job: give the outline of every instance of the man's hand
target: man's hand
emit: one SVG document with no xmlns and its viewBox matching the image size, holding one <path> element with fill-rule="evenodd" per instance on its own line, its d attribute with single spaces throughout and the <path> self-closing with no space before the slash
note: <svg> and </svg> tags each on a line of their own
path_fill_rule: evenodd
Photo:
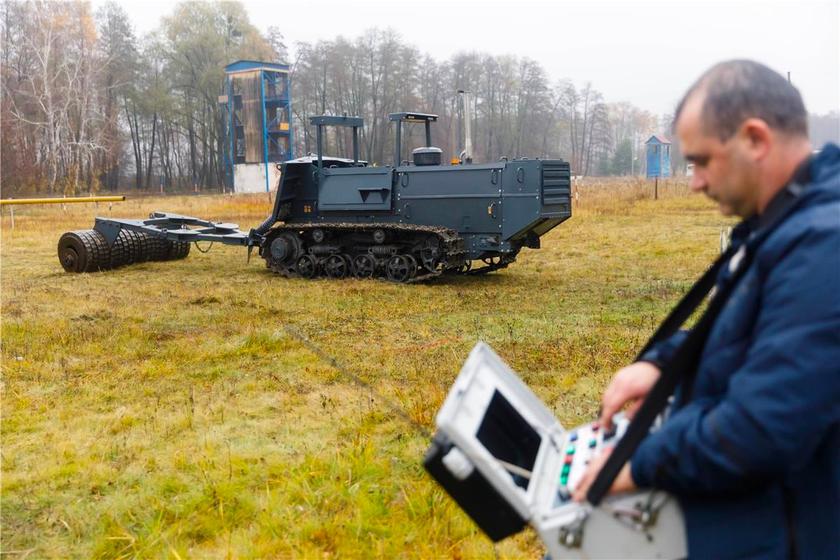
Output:
<svg viewBox="0 0 840 560">
<path fill-rule="evenodd" d="M 600 422 L 607 430 L 612 426 L 611 417 L 622 408 L 628 402 L 632 403 L 627 412 L 627 417 L 632 418 L 651 388 L 660 377 L 660 369 L 652 363 L 640 361 L 632 364 L 618 371 L 607 388 L 602 398 L 602 405 Z"/>
<path fill-rule="evenodd" d="M 583 476 L 577 485 L 573 495 L 573 499 L 578 502 L 584 501 L 588 491 L 598 474 L 601 470 L 612 452 L 612 448 L 607 448 L 598 456 L 592 460 Z M 609 493 L 611 494 L 634 491 L 637 487 L 632 478 L 630 468 L 630 463 L 626 463 L 621 470 L 615 479 L 610 489 Z"/>
</svg>

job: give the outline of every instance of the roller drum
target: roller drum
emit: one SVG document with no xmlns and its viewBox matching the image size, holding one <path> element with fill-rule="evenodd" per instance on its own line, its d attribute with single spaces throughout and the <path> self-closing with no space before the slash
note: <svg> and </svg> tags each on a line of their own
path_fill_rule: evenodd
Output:
<svg viewBox="0 0 840 560">
<path fill-rule="evenodd" d="M 78 230 L 64 233 L 58 241 L 58 257 L 66 272 L 91 272 L 111 268 L 111 252 L 107 242 L 103 235 L 95 230 Z"/>
<path fill-rule="evenodd" d="M 149 261 L 163 261 L 168 259 L 170 250 L 170 242 L 163 238 L 144 233 L 140 233 L 142 241 L 141 257 L 138 262 Z"/>
<path fill-rule="evenodd" d="M 121 229 L 111 248 L 110 261 L 110 267 L 115 268 L 138 262 L 141 256 L 142 246 L 141 248 L 142 241 L 138 233 L 127 229 Z"/>
<path fill-rule="evenodd" d="M 190 242 L 182 241 L 172 241 L 170 243 L 168 259 L 171 260 L 179 260 L 185 258 L 189 255 L 191 243 Z"/>
</svg>

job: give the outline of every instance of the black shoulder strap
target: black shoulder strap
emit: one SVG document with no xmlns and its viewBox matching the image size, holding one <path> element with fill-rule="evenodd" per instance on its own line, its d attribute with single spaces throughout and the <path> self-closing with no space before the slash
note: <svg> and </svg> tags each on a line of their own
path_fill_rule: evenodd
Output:
<svg viewBox="0 0 840 560">
<path fill-rule="evenodd" d="M 770 224 L 756 232 L 750 239 L 738 248 L 732 247 L 719 257 L 682 299 L 657 330 L 640 353 L 637 360 L 655 344 L 673 334 L 698 307 L 714 285 L 719 269 L 739 251 L 744 252 L 733 273 L 711 300 L 705 312 L 667 363 L 662 365 L 660 378 L 653 386 L 622 437 L 588 491 L 587 500 L 594 505 L 598 505 L 608 491 L 619 472 L 648 433 L 657 416 L 663 411 L 678 384 L 683 381 L 684 401 L 689 399 L 700 356 L 715 320 L 744 271 L 748 268 L 756 249 L 796 206 L 803 187 L 793 182 L 786 190 L 784 203 Z"/>
</svg>

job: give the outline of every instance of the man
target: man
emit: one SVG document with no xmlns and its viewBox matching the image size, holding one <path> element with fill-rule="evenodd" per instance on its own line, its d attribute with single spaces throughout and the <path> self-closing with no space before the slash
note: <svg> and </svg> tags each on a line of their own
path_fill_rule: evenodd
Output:
<svg viewBox="0 0 840 560">
<path fill-rule="evenodd" d="M 840 148 L 830 144 L 813 157 L 807 134 L 807 114 L 798 91 L 773 70 L 752 61 L 729 61 L 712 67 L 692 86 L 677 109 L 675 129 L 687 161 L 696 164 L 690 187 L 716 200 L 723 214 L 745 218 L 733 231 L 733 244 L 752 255 L 709 331 L 691 388 L 677 387 L 674 409 L 662 427 L 645 438 L 614 480 L 611 493 L 650 487 L 665 489 L 678 497 L 684 511 L 690 558 L 840 558 Z M 687 334 L 680 332 L 656 346 L 639 361 L 619 371 L 603 394 L 601 422 L 608 425 L 613 414 L 627 404 L 631 415 L 660 376 L 660 370 Z M 581 502 L 609 453 L 592 462 L 574 497 Z M 719 288 L 731 277 L 744 253 L 738 251 L 717 276 Z"/>
</svg>

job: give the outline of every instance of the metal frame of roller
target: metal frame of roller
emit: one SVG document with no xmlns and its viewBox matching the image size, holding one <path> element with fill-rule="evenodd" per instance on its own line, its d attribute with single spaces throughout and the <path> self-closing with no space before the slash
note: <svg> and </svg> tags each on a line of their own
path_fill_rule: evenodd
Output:
<svg viewBox="0 0 840 560">
<path fill-rule="evenodd" d="M 195 230 L 185 229 L 187 225 L 197 222 L 204 224 L 208 222 L 178 215 L 155 213 L 147 220 L 128 220 L 97 218 L 93 229 L 67 232 L 62 235 L 58 243 L 58 258 L 66 272 L 90 272 L 108 270 L 131 264 L 154 261 L 180 260 L 187 257 L 190 251 L 190 245 L 196 238 Z M 246 237 L 242 232 L 238 232 L 240 237 Z"/>
</svg>

